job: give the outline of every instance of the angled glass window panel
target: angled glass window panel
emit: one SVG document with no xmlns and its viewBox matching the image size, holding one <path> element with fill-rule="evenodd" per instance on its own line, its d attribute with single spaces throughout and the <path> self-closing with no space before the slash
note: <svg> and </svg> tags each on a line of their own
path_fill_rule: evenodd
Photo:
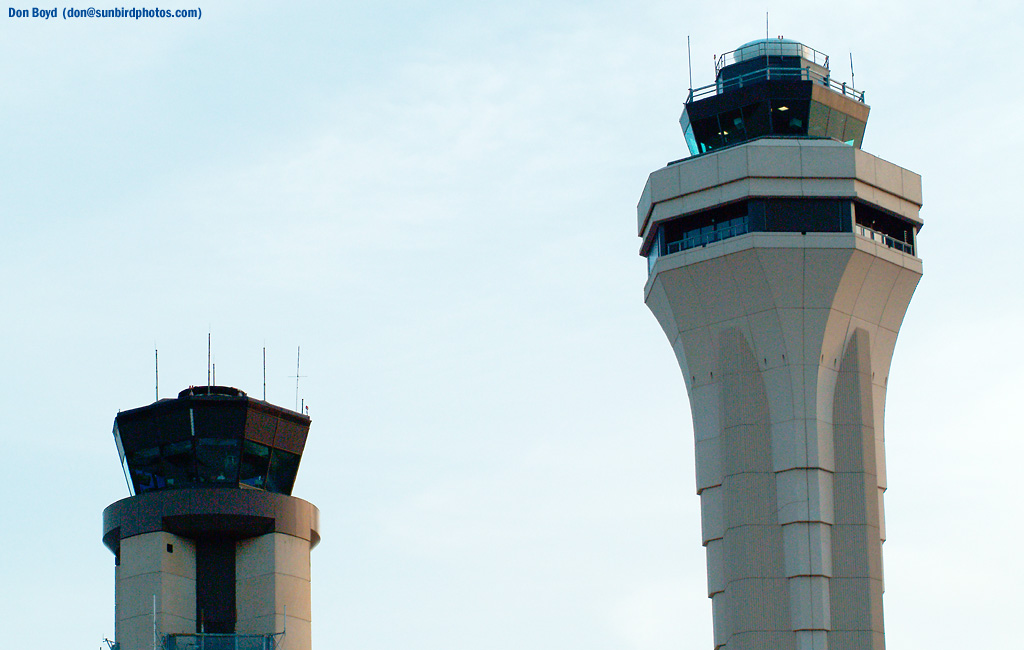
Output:
<svg viewBox="0 0 1024 650">
<path fill-rule="evenodd" d="M 686 109 L 685 108 L 680 118 L 680 123 L 689 152 L 691 155 L 695 155 L 699 153 L 698 145 L 694 135 L 693 127 Z"/>
<path fill-rule="evenodd" d="M 267 445 L 272 445 L 274 440 L 278 419 L 275 415 L 262 406 L 254 404 L 250 404 L 246 411 L 245 438 Z"/>
<path fill-rule="evenodd" d="M 270 450 L 267 446 L 247 440 L 244 444 L 239 474 L 239 482 L 254 487 L 265 488 L 269 466 Z"/>
<path fill-rule="evenodd" d="M 191 437 L 191 427 L 188 410 L 184 405 L 174 402 L 158 418 L 154 418 L 158 422 L 154 422 L 155 428 L 159 433 L 159 437 L 153 440 L 154 444 L 163 444 L 183 440 Z"/>
<path fill-rule="evenodd" d="M 130 470 L 121 438 L 116 418 L 113 425 L 113 435 L 126 482 L 131 496 L 135 495 L 134 487 L 132 483 Z"/>
<path fill-rule="evenodd" d="M 744 141 L 747 139 L 745 123 L 740 108 L 725 112 L 719 116 L 719 121 L 721 126 L 723 141 L 727 143 L 735 143 Z"/>
<path fill-rule="evenodd" d="M 271 455 L 267 486 L 268 491 L 283 494 L 290 495 L 297 472 L 300 456 L 277 449 L 273 449 Z"/>
<path fill-rule="evenodd" d="M 269 445 L 274 448 L 283 449 L 292 453 L 301 454 L 308 434 L 309 422 L 302 422 L 290 417 L 284 416 L 278 418 L 276 433 L 273 444 Z"/>
<path fill-rule="evenodd" d="M 137 451 L 129 456 L 129 463 L 134 468 L 140 468 L 146 466 L 156 466 L 159 460 L 160 452 L 158 447 L 148 447 Z"/>
<path fill-rule="evenodd" d="M 120 433 L 116 419 L 115 420 L 113 426 L 113 435 L 115 440 L 115 444 L 119 455 L 119 458 L 123 461 L 125 458 L 125 451 L 122 442 Z"/>
<path fill-rule="evenodd" d="M 131 471 L 127 462 L 127 459 L 122 459 L 122 467 L 125 479 L 128 485 L 130 496 L 135 496 L 136 494 L 135 488 L 133 482 L 131 478 Z"/>
<path fill-rule="evenodd" d="M 698 120 L 693 123 L 693 131 L 696 140 L 701 149 L 701 153 L 721 147 L 724 143 L 718 123 L 717 117 L 709 117 L 709 118 Z"/>
<path fill-rule="evenodd" d="M 828 106 L 816 101 L 812 101 L 810 105 L 808 121 L 808 135 L 814 137 L 826 137 L 828 123 L 831 110 Z"/>
<path fill-rule="evenodd" d="M 160 453 L 158 447 L 150 447 L 138 451 L 128 456 L 128 465 L 130 469 L 132 481 L 136 494 L 165 487 L 166 484 L 160 468 Z"/>
<path fill-rule="evenodd" d="M 196 399 L 193 408 L 193 423 L 196 436 L 209 439 L 216 438 L 236 438 L 241 436 L 244 430 L 246 411 L 244 403 L 238 400 L 230 400 L 213 397 Z"/>
<path fill-rule="evenodd" d="M 163 468 L 168 486 L 180 486 L 196 482 L 196 468 L 192 439 L 168 444 L 162 447 Z"/>
<path fill-rule="evenodd" d="M 684 132 L 684 138 L 686 142 L 688 150 L 691 155 L 697 155 L 700 151 L 695 138 L 692 126 L 688 124 Z"/>
<path fill-rule="evenodd" d="M 165 488 L 166 484 L 162 476 L 157 473 L 140 470 L 133 470 L 132 475 L 132 480 L 135 490 L 135 494 L 139 494 L 148 491 Z"/>
<path fill-rule="evenodd" d="M 848 139 L 844 135 L 848 116 L 844 113 L 838 110 L 833 110 L 830 117 L 826 135 L 838 141 L 843 142 Z"/>
<path fill-rule="evenodd" d="M 849 117 L 846 122 L 843 138 L 843 142 L 851 142 L 855 148 L 861 148 L 866 126 L 865 122 Z"/>
<path fill-rule="evenodd" d="M 807 135 L 807 119 L 810 101 L 806 100 L 786 99 L 773 99 L 771 103 L 772 109 L 772 132 L 777 135 Z"/>
<path fill-rule="evenodd" d="M 769 106 L 767 102 L 760 102 L 742 107 L 741 111 L 746 129 L 747 138 L 750 139 L 770 134 Z"/>
<path fill-rule="evenodd" d="M 239 460 L 239 441 L 228 439 L 197 438 L 195 448 L 197 463 L 197 478 L 200 483 L 233 483 L 237 482 Z"/>
</svg>

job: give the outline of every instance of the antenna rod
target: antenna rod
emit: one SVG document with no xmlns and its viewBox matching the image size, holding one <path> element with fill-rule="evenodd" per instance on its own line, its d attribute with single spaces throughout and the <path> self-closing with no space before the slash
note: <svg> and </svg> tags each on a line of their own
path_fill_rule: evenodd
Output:
<svg viewBox="0 0 1024 650">
<path fill-rule="evenodd" d="M 687 38 L 688 70 L 689 68 L 689 88 L 692 94 L 693 87 L 692 74 L 692 66 L 690 46 L 690 35 L 688 35 Z"/>
<path fill-rule="evenodd" d="M 159 401 L 159 382 L 158 359 L 158 349 L 154 347 L 155 365 L 155 397 L 156 401 Z"/>
<path fill-rule="evenodd" d="M 263 348 L 263 400 L 266 401 L 266 345 Z"/>
<path fill-rule="evenodd" d="M 856 88 L 854 73 L 854 68 L 852 56 L 852 50 L 850 53 L 851 81 L 851 87 Z"/>
<path fill-rule="evenodd" d="M 299 385 L 300 371 L 299 373 L 301 348 L 299 345 L 297 348 L 297 355 L 296 378 L 296 388 L 295 407 L 298 412 L 299 406 Z"/>
<path fill-rule="evenodd" d="M 212 351 L 212 333 L 208 331 L 208 388 L 207 395 L 210 395 L 211 377 Z"/>
<path fill-rule="evenodd" d="M 213 385 L 216 385 L 215 372 L 215 363 L 213 363 L 212 366 Z"/>
<path fill-rule="evenodd" d="M 766 11 L 766 41 L 765 45 L 766 61 L 766 72 L 767 78 L 770 78 L 770 52 L 769 19 L 769 13 L 770 12 Z"/>
</svg>

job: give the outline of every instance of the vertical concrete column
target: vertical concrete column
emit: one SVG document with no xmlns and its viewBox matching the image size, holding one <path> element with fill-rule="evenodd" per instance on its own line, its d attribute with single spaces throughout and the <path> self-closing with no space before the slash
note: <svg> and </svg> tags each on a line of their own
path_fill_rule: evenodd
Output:
<svg viewBox="0 0 1024 650">
<path fill-rule="evenodd" d="M 309 650 L 311 646 L 311 602 L 310 541 L 282 533 L 272 533 L 240 541 L 236 548 L 236 573 L 237 631 L 243 634 L 269 634 L 286 630 L 279 647 L 283 650 Z"/>
<path fill-rule="evenodd" d="M 154 631 L 154 597 L 158 638 L 167 633 L 192 633 L 195 629 L 195 546 L 191 540 L 163 531 L 126 537 L 120 541 L 118 564 L 115 569 L 115 633 L 122 650 L 152 650 Z"/>
</svg>

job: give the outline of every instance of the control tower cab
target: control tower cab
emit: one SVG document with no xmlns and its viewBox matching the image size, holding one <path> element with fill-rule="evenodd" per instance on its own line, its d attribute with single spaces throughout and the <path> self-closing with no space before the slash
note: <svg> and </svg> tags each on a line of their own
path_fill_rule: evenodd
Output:
<svg viewBox="0 0 1024 650">
<path fill-rule="evenodd" d="M 786 39 L 764 39 L 751 42 L 716 58 L 716 84 L 691 90 L 680 121 L 690 153 L 694 155 L 763 136 L 794 136 L 830 138 L 860 148 L 870 108 L 864 102 L 864 93 L 832 79 L 829 68 L 829 57 L 801 43 Z"/>
</svg>

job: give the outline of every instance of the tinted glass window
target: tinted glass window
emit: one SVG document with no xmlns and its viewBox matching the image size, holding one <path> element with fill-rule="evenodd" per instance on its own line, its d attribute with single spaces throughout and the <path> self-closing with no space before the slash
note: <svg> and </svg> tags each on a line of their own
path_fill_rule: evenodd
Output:
<svg viewBox="0 0 1024 650">
<path fill-rule="evenodd" d="M 239 454 L 238 440 L 224 439 L 196 439 L 195 451 L 196 453 L 198 480 L 202 483 L 232 483 L 237 482 Z"/>
<path fill-rule="evenodd" d="M 271 453 L 267 487 L 269 491 L 285 494 L 290 494 L 293 486 L 299 463 L 300 456 L 274 448 Z"/>
<path fill-rule="evenodd" d="M 745 141 L 747 138 L 745 125 L 741 109 L 738 108 L 733 110 L 725 112 L 719 116 L 720 128 L 720 132 L 724 143 L 733 143 Z"/>
<path fill-rule="evenodd" d="M 827 127 L 831 109 L 827 106 L 818 102 L 811 102 L 810 105 L 808 123 L 808 135 L 814 137 L 826 137 Z"/>
<path fill-rule="evenodd" d="M 783 99 L 775 99 L 771 101 L 772 111 L 772 130 L 775 135 L 805 135 L 807 131 L 807 119 L 809 108 L 809 101 Z"/>
<path fill-rule="evenodd" d="M 846 125 L 843 137 L 844 142 L 852 143 L 856 147 L 860 148 L 862 144 L 866 125 L 864 122 L 855 119 L 851 117 L 847 119 Z"/>
<path fill-rule="evenodd" d="M 153 447 L 140 450 L 128 456 L 128 463 L 131 469 L 132 481 L 136 495 L 149 490 L 163 488 L 166 484 L 160 466 L 160 455 L 159 448 Z"/>
<path fill-rule="evenodd" d="M 836 109 L 831 112 L 826 132 L 826 136 L 842 142 L 847 139 L 844 135 L 848 116 L 844 113 Z"/>
<path fill-rule="evenodd" d="M 240 483 L 263 489 L 266 483 L 269 466 L 270 450 L 267 446 L 249 441 L 245 441 L 243 450 L 239 476 Z"/>
<path fill-rule="evenodd" d="M 168 486 L 178 486 L 195 481 L 195 468 L 192 439 L 164 445 L 162 449 L 163 465 Z"/>
<path fill-rule="evenodd" d="M 850 216 L 850 202 L 843 200 L 815 199 L 769 199 L 764 202 L 766 210 L 765 219 L 765 230 L 772 232 L 846 232 L 851 231 Z"/>
</svg>

